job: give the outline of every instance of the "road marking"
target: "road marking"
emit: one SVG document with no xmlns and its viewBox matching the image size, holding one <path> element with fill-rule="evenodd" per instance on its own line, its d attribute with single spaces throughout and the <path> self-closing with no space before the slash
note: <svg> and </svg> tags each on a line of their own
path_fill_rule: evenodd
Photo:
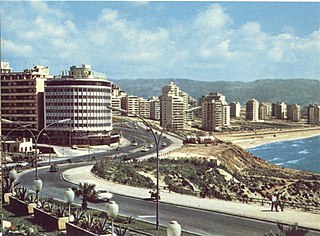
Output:
<svg viewBox="0 0 320 236">
<path fill-rule="evenodd" d="M 157 216 L 154 215 L 140 215 L 142 216 L 138 216 L 138 218 L 153 218 Z"/>
</svg>

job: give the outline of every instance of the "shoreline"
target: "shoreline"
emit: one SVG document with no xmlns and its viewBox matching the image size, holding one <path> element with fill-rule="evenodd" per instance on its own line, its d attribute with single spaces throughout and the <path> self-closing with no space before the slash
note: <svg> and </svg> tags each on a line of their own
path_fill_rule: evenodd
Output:
<svg viewBox="0 0 320 236">
<path fill-rule="evenodd" d="M 288 141 L 302 139 L 309 138 L 317 136 L 320 136 L 320 128 L 313 129 L 307 129 L 291 130 L 277 131 L 269 132 L 263 131 L 258 133 L 230 134 L 221 134 L 215 136 L 224 141 L 231 142 L 234 144 L 239 146 L 244 149 L 248 149 L 257 147 L 263 145 L 276 142 Z"/>
</svg>

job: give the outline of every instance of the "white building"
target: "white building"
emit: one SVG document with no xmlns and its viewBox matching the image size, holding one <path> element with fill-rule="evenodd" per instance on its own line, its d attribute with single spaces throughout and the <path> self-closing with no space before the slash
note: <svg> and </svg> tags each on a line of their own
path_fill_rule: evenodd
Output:
<svg viewBox="0 0 320 236">
<path fill-rule="evenodd" d="M 217 131 L 221 129 L 222 127 L 226 127 L 230 125 L 230 107 L 225 101 L 225 96 L 222 95 L 217 93 L 210 93 L 209 95 L 205 96 L 203 96 L 202 101 L 201 107 L 202 113 L 202 127 L 204 130 L 213 131 Z"/>
<path fill-rule="evenodd" d="M 70 118 L 72 120 L 66 123 L 55 124 L 47 128 L 47 132 L 50 132 L 50 137 L 53 143 L 58 143 L 62 145 L 99 145 L 112 143 L 112 139 L 118 139 L 111 135 L 112 127 L 112 117 L 111 110 L 107 108 L 111 103 L 111 82 L 107 80 L 105 76 L 99 73 L 92 71 L 90 65 L 83 65 L 79 68 L 73 66 L 70 68 L 69 75 L 65 75 L 57 76 L 52 79 L 47 80 L 45 85 L 46 125 L 50 124 L 57 121 Z"/>
<path fill-rule="evenodd" d="M 308 107 L 308 124 L 319 125 L 320 123 L 320 105 L 316 104 L 310 104 Z"/>
<path fill-rule="evenodd" d="M 139 115 L 139 98 L 136 96 L 130 95 L 126 95 L 126 96 L 121 98 L 121 107 L 122 109 L 127 111 L 128 113 L 126 114 L 122 114 L 125 115 L 131 116 L 134 115 Z"/>
<path fill-rule="evenodd" d="M 154 120 L 159 120 L 160 118 L 160 102 L 159 97 L 156 97 L 154 96 L 148 99 L 150 103 L 150 118 Z"/>
<path fill-rule="evenodd" d="M 139 98 L 138 101 L 139 99 L 139 116 L 144 118 L 148 118 L 149 120 L 150 116 L 150 101 L 143 98 Z"/>
<path fill-rule="evenodd" d="M 171 82 L 162 88 L 162 94 L 160 97 L 161 117 L 160 121 L 160 125 L 165 128 L 173 130 L 181 130 L 185 129 L 186 117 L 185 112 L 188 106 L 188 99 L 186 93 L 180 90 L 180 88 Z"/>
</svg>

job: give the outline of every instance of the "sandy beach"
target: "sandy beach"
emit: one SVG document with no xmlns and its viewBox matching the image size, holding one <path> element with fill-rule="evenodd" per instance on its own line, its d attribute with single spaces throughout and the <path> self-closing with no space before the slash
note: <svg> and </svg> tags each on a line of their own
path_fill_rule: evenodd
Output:
<svg viewBox="0 0 320 236">
<path fill-rule="evenodd" d="M 296 129 L 284 130 L 279 131 L 269 130 L 259 131 L 255 133 L 254 132 L 232 133 L 214 135 L 218 138 L 224 141 L 229 141 L 245 149 L 251 148 L 265 144 L 282 141 L 293 140 L 313 137 L 316 136 L 320 136 L 320 126 L 315 128 Z"/>
</svg>

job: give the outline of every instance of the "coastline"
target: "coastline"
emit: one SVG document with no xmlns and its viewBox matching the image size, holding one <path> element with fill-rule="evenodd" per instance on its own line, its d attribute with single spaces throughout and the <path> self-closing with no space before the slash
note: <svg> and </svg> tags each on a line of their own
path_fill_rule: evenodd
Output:
<svg viewBox="0 0 320 236">
<path fill-rule="evenodd" d="M 271 131 L 261 131 L 256 133 L 250 132 L 252 133 L 244 133 L 238 134 L 234 133 L 222 134 L 216 135 L 216 137 L 224 141 L 232 142 L 232 143 L 237 145 L 244 149 L 248 149 L 270 143 L 277 142 L 293 140 L 309 138 L 316 136 L 320 136 L 320 128 L 314 128 L 312 129 L 301 129 L 293 130 Z"/>
</svg>

